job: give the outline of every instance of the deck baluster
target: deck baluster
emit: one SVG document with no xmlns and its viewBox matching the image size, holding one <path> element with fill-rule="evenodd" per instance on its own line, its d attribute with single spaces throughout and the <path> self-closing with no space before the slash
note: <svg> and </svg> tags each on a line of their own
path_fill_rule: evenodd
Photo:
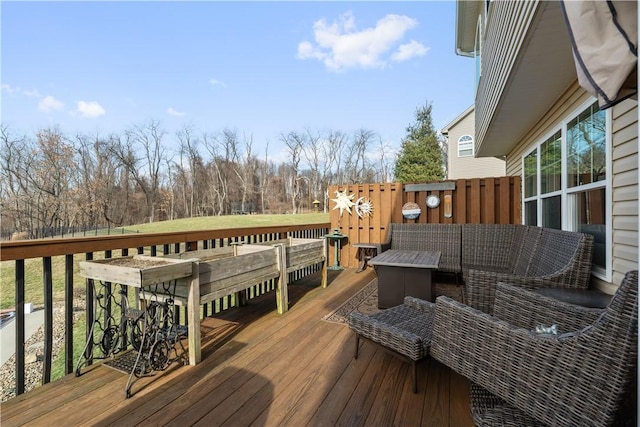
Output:
<svg viewBox="0 0 640 427">
<path fill-rule="evenodd" d="M 74 279 L 73 275 L 74 259 L 74 254 L 67 254 L 65 257 L 65 338 L 65 375 L 73 372 L 73 332 L 74 292 Z"/>
<path fill-rule="evenodd" d="M 43 258 L 43 274 L 44 296 L 44 304 L 45 308 L 44 313 L 44 339 L 43 370 L 42 383 L 45 384 L 51 382 L 51 373 L 53 353 L 53 291 L 52 268 L 52 260 L 50 256 Z"/>
<path fill-rule="evenodd" d="M 93 362 L 93 341 L 89 339 L 92 329 L 94 321 L 95 309 L 93 304 L 94 298 L 94 286 L 93 279 L 86 279 L 86 294 L 85 298 L 86 304 L 86 336 L 85 338 L 88 343 L 84 351 L 84 356 L 87 360 L 87 365 L 91 365 Z M 85 259 L 88 261 L 93 260 L 93 252 L 89 252 L 85 254 Z"/>
<path fill-rule="evenodd" d="M 42 383 L 53 380 L 53 333 L 54 329 L 53 300 L 58 291 L 54 283 L 63 283 L 60 289 L 64 294 L 64 338 L 62 359 L 65 374 L 73 372 L 79 356 L 74 350 L 74 315 L 80 307 L 75 302 L 78 292 L 74 287 L 76 256 L 92 261 L 97 253 L 103 251 L 105 258 L 113 257 L 113 250 L 120 252 L 114 256 L 128 257 L 130 252 L 141 254 L 157 254 L 158 245 L 165 255 L 174 249 L 178 253 L 189 249 L 226 247 L 234 242 L 253 243 L 268 242 L 282 239 L 289 235 L 304 236 L 326 234 L 329 224 L 312 224 L 300 226 L 268 227 L 252 230 L 210 230 L 181 233 L 177 240 L 172 233 L 166 233 L 166 241 L 159 240 L 157 236 L 163 233 L 109 236 L 90 236 L 60 239 L 53 239 L 45 242 L 35 241 L 19 241 L 3 242 L 3 249 L 0 253 L 0 261 L 13 261 L 15 270 L 14 298 L 15 308 L 15 388 L 16 395 L 22 394 L 33 385 L 26 382 L 26 351 L 25 304 L 26 300 L 32 300 L 26 285 L 33 283 L 26 268 L 26 259 L 36 263 L 38 258 L 42 259 L 44 298 L 39 300 L 45 306 L 44 315 L 45 344 Z M 119 318 L 118 306 L 123 306 L 126 301 L 139 301 L 139 291 L 134 295 L 119 292 L 118 286 L 114 283 L 110 292 L 108 287 L 103 290 L 106 303 L 104 314 L 95 306 L 96 294 L 94 279 L 84 279 L 85 319 L 84 343 L 88 342 L 81 355 L 85 358 L 86 366 L 94 364 L 96 347 L 100 348 L 100 340 L 92 338 L 91 327 L 97 320 L 105 326 L 112 326 L 120 332 L 124 327 Z M 210 316 L 237 305 L 237 298 L 224 297 L 203 306 L 204 316 Z M 254 286 L 246 292 L 246 298 L 255 298 L 274 290 L 276 281 L 270 280 Z M 131 346 L 130 335 L 125 333 L 114 349 L 121 351 Z M 293 274 L 298 278 L 316 270 L 312 268 L 305 268 Z M 58 274 L 56 267 L 57 262 L 54 256 L 64 258 L 63 267 Z M 180 310 L 174 310 L 173 321 L 181 319 Z M 314 229 L 303 233 L 301 229 Z"/>
<path fill-rule="evenodd" d="M 15 346 L 16 350 L 16 395 L 24 394 L 25 388 L 25 355 L 24 351 L 25 333 L 25 318 L 24 314 L 25 294 L 25 263 L 24 259 L 18 259 L 15 263 L 15 277 L 16 287 L 15 291 L 16 317 L 16 342 Z"/>
</svg>

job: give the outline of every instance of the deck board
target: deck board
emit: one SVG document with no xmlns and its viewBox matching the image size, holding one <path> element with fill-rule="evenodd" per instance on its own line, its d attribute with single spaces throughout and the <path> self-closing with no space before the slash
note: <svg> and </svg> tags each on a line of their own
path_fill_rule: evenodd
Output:
<svg viewBox="0 0 640 427">
<path fill-rule="evenodd" d="M 46 426 L 55 425 L 139 426 L 156 425 L 183 426 L 197 425 L 260 426 L 363 426 L 367 425 L 448 426 L 473 426 L 469 413 L 467 380 L 435 361 L 428 360 L 418 366 L 419 393 L 411 392 L 411 370 L 409 365 L 368 343 L 362 343 L 357 361 L 353 357 L 353 335 L 346 325 L 321 320 L 376 276 L 371 269 L 357 275 L 353 269 L 330 273 L 328 289 L 319 288 L 319 273 L 289 285 L 290 310 L 281 316 L 276 313 L 273 293 L 249 301 L 246 305 L 203 320 L 202 361 L 198 366 L 173 365 L 164 373 L 135 382 L 131 399 L 123 398 L 127 376 L 104 366 L 86 367 L 80 377 L 69 376 L 3 403 L 0 410 L 3 427 L 22 425 Z"/>
</svg>

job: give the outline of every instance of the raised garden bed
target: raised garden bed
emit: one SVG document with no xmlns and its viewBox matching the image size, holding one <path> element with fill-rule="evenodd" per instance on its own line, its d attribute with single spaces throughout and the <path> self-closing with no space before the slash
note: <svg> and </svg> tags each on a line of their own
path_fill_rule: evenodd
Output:
<svg viewBox="0 0 640 427">
<path fill-rule="evenodd" d="M 203 250 L 191 251 L 179 254 L 166 255 L 165 259 L 194 259 L 198 261 L 198 271 L 200 295 L 199 300 L 200 304 L 204 304 L 222 297 L 228 296 L 268 280 L 282 277 L 279 259 L 278 248 L 265 246 L 251 245 L 235 245 L 233 246 Z M 176 298 L 187 298 L 186 289 L 179 287 L 176 291 Z M 287 311 L 286 302 L 277 300 L 278 312 Z M 278 291 L 282 293 L 281 287 L 287 285 L 278 280 Z"/>
<path fill-rule="evenodd" d="M 285 269 L 286 273 L 290 273 L 311 266 L 322 263 L 322 288 L 326 287 L 326 239 L 293 238 L 289 238 L 270 242 L 260 243 L 260 245 L 264 245 L 271 246 L 280 244 L 285 246 Z"/>
<path fill-rule="evenodd" d="M 192 263 L 187 260 L 152 257 L 141 255 L 135 255 L 126 257 L 84 261 L 79 262 L 81 276 L 86 278 L 136 287 L 142 287 L 192 276 Z"/>
</svg>

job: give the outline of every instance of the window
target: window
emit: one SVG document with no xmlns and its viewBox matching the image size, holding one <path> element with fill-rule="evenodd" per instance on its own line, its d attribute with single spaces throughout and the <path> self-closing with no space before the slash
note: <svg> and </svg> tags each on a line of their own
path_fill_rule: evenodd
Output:
<svg viewBox="0 0 640 427">
<path fill-rule="evenodd" d="M 474 157 L 474 142 L 473 138 L 469 135 L 464 135 L 459 138 L 458 143 L 458 157 Z"/>
<path fill-rule="evenodd" d="M 527 224 L 594 234 L 594 251 L 593 266 L 594 274 L 608 281 L 610 274 L 610 239 L 611 233 L 607 210 L 607 197 L 609 197 L 607 143 L 609 120 L 606 113 L 598 109 L 597 102 L 584 107 L 561 123 L 559 128 L 524 155 L 522 160 L 523 174 L 523 222 Z"/>
</svg>

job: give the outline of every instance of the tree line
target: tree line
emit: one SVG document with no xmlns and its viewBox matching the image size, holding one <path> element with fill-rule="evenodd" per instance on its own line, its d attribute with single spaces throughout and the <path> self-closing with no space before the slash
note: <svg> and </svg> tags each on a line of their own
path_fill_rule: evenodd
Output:
<svg viewBox="0 0 640 427">
<path fill-rule="evenodd" d="M 288 161 L 278 162 L 270 159 L 268 144 L 263 153 L 256 152 L 253 137 L 228 129 L 214 133 L 200 132 L 192 127 L 184 127 L 170 136 L 156 120 L 130 127 L 122 133 L 105 136 L 81 134 L 66 135 L 56 128 L 41 129 L 33 137 L 16 134 L 8 125 L 1 126 L 0 157 L 1 166 L 0 187 L 3 232 L 28 232 L 27 238 L 41 237 L 36 230 L 78 226 L 93 227 L 97 225 L 116 227 L 139 223 L 181 218 L 239 213 L 295 213 L 312 208 L 312 202 L 317 199 L 324 204 L 328 185 L 390 181 L 393 159 L 389 148 L 374 131 L 362 129 L 350 135 L 340 131 L 291 131 L 280 136 Z"/>
<path fill-rule="evenodd" d="M 416 162 L 415 146 L 422 144 L 419 151 L 433 151 L 424 147 L 425 137 L 438 153 L 435 160 L 440 172 L 430 178 L 442 178 L 442 157 L 431 121 L 431 106 L 427 105 L 416 112 L 417 123 L 407 127 L 408 136 L 402 142 L 402 151 L 397 157 L 389 144 L 373 131 L 362 128 L 350 134 L 339 130 L 318 131 L 310 129 L 282 133 L 279 138 L 286 154 L 286 161 L 274 161 L 269 155 L 269 145 L 258 153 L 252 136 L 230 129 L 213 132 L 202 131 L 186 125 L 171 135 L 155 120 L 133 125 L 122 132 L 107 135 L 65 134 L 57 128 L 41 129 L 32 136 L 17 133 L 8 125 L 0 125 L 0 206 L 2 211 L 1 234 L 20 233 L 22 238 L 46 237 L 42 231 L 71 227 L 121 227 L 139 223 L 194 217 L 243 213 L 296 213 L 313 210 L 313 200 L 321 201 L 321 209 L 328 201 L 327 189 L 331 185 L 389 182 L 393 179 L 414 179 L 415 174 L 404 177 L 398 163 L 405 164 L 403 152 L 411 152 L 412 162 Z M 431 162 L 430 155 L 417 162 Z M 430 134 L 420 136 L 419 129 Z"/>
</svg>

